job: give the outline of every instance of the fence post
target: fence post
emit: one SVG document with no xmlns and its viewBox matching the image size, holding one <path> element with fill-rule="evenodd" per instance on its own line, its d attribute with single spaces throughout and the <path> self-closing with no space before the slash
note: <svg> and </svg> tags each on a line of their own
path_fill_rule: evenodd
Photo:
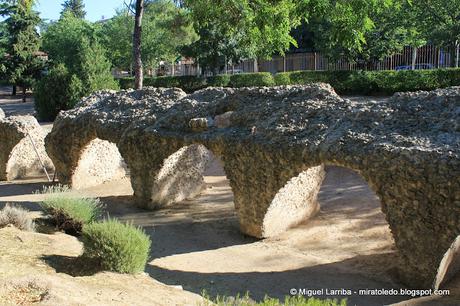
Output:
<svg viewBox="0 0 460 306">
<path fill-rule="evenodd" d="M 455 44 L 456 46 L 456 53 L 455 68 L 459 68 L 459 62 L 460 58 L 459 60 L 460 54 L 460 44 L 458 40 L 457 40 Z"/>
<path fill-rule="evenodd" d="M 314 71 L 318 70 L 317 69 L 317 54 L 318 53 L 314 52 Z"/>
<path fill-rule="evenodd" d="M 283 72 L 286 72 L 286 57 L 284 54 L 283 59 Z"/>
</svg>

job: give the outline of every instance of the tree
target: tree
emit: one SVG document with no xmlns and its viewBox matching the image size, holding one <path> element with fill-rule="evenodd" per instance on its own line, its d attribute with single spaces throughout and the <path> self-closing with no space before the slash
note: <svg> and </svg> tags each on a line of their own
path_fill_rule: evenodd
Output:
<svg viewBox="0 0 460 306">
<path fill-rule="evenodd" d="M 2 5 L 2 15 L 7 15 L 8 17 L 5 21 L 4 31 L 8 34 L 8 38 L 2 40 L 2 45 L 1 49 L 5 50 L 2 56 L 2 68 L 9 82 L 15 86 L 22 86 L 22 100 L 26 102 L 26 90 L 34 84 L 35 80 L 39 78 L 43 69 L 45 64 L 43 59 L 39 57 L 39 50 L 41 42 L 36 29 L 40 21 L 38 14 L 32 10 L 33 1 L 18 1 L 13 4 Z"/>
<path fill-rule="evenodd" d="M 135 11 L 134 33 L 133 36 L 133 53 L 135 80 L 135 89 L 139 90 L 143 88 L 143 69 L 141 53 L 142 37 L 142 20 L 144 9 L 144 0 L 136 0 Z"/>
<path fill-rule="evenodd" d="M 74 17 L 82 19 L 84 19 L 86 15 L 85 6 L 83 2 L 83 0 L 66 0 L 62 5 L 63 8 L 61 12 L 61 16 L 67 13 L 71 13 Z"/>
<path fill-rule="evenodd" d="M 105 55 L 105 51 L 99 42 L 97 41 L 90 42 L 88 38 L 83 38 L 75 56 L 79 64 L 72 72 L 76 74 L 83 84 L 85 89 L 82 94 L 82 96 L 88 95 L 97 90 L 106 89 L 117 89 L 118 86 L 111 73 L 111 64 Z"/>
<path fill-rule="evenodd" d="M 103 24 L 100 34 L 101 42 L 106 50 L 110 50 L 107 54 L 111 62 L 113 67 L 124 70 L 131 71 L 133 62 L 133 50 L 132 46 L 133 40 L 134 19 L 127 9 L 118 12 L 112 19 Z M 145 31 L 144 41 L 148 40 L 147 36 L 151 33 Z M 143 52 L 141 53 L 144 55 L 147 53 Z"/>
<path fill-rule="evenodd" d="M 170 0 L 156 0 L 146 2 L 142 23 L 142 33 L 141 56 L 144 69 L 153 67 L 157 67 L 160 62 L 163 61 L 171 63 L 180 57 L 182 47 L 196 40 L 197 36 L 195 32 L 188 12 L 184 9 L 178 7 Z M 117 12 L 116 16 L 104 24 L 100 32 L 101 42 L 106 49 L 111 51 L 108 54 L 113 66 L 119 69 L 127 70 L 131 71 L 133 67 L 133 42 L 134 16 L 130 10 L 126 9 Z"/>
<path fill-rule="evenodd" d="M 427 39 L 436 45 L 442 47 L 450 47 L 452 51 L 452 59 L 453 63 L 457 68 L 459 65 L 460 27 L 460 0 L 414 0 L 410 2 L 411 6 L 411 10 L 416 12 L 416 16 L 420 31 L 426 34 Z"/>
<path fill-rule="evenodd" d="M 366 67 L 375 61 L 400 51 L 406 46 L 418 47 L 426 43 L 417 25 L 417 19 L 405 0 L 383 1 L 358 0 L 347 2 L 336 2 L 333 7 L 329 2 L 319 13 L 314 15 L 309 25 L 315 35 L 315 46 L 329 57 L 334 59 L 345 56 L 349 59 L 364 63 Z"/>
<path fill-rule="evenodd" d="M 67 12 L 56 22 L 51 23 L 43 34 L 43 49 L 48 53 L 51 65 L 50 76 L 43 79 L 36 88 L 36 108 L 41 118 L 52 119 L 61 110 L 73 107 L 78 99 L 91 93 L 96 90 L 109 89 L 118 89 L 118 85 L 111 74 L 111 65 L 106 56 L 106 51 L 98 41 L 99 26 L 82 19 L 78 18 Z M 62 95 L 50 98 L 49 89 L 55 87 L 57 83 L 69 86 L 68 90 L 58 90 L 55 95 Z M 47 100 L 53 105 L 47 105 Z"/>
<path fill-rule="evenodd" d="M 74 17 L 71 13 L 67 12 L 57 21 L 52 23 L 46 27 L 46 31 L 42 34 L 43 40 L 43 50 L 48 53 L 49 59 L 54 63 L 63 63 L 71 71 L 77 71 L 80 64 L 77 52 L 83 43 L 83 40 L 89 40 L 90 43 L 95 42 L 98 38 L 98 29 L 96 25 L 82 19 Z"/>
<path fill-rule="evenodd" d="M 201 38 L 186 49 L 186 54 L 195 57 L 201 65 L 208 68 L 212 71 L 217 71 L 223 63 L 230 61 L 235 63 L 244 58 L 267 58 L 277 53 L 282 54 L 288 49 L 291 44 L 296 45 L 295 41 L 290 34 L 292 28 L 299 25 L 305 11 L 300 11 L 296 0 L 280 0 L 276 1 L 262 0 L 255 1 L 239 0 L 186 0 L 182 2 L 191 13 L 195 29 Z"/>
</svg>

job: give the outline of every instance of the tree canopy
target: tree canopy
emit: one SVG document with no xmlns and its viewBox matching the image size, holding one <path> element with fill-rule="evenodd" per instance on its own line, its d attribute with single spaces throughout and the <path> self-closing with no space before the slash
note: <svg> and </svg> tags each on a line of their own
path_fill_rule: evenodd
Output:
<svg viewBox="0 0 460 306">
<path fill-rule="evenodd" d="M 7 17 L 0 29 L 4 35 L 0 41 L 0 50 L 2 50 L 1 63 L 0 67 L 7 79 L 11 84 L 23 87 L 23 98 L 25 101 L 25 89 L 32 86 L 34 82 L 40 75 L 44 67 L 44 60 L 40 57 L 38 52 L 41 44 L 40 38 L 37 32 L 37 28 L 40 21 L 38 14 L 32 10 L 32 1 L 17 1 L 9 3 L 4 3 L 1 8 L 1 14 Z"/>
<path fill-rule="evenodd" d="M 168 0 L 159 0 L 146 3 L 142 26 L 142 44 L 141 48 L 142 58 L 145 67 L 155 67 L 161 61 L 172 62 L 180 56 L 180 50 L 182 46 L 190 44 L 196 38 L 189 15 L 185 10 L 178 7 Z M 134 18 L 132 14 L 127 8 L 118 12 L 116 16 L 104 24 L 101 31 L 101 41 L 105 48 L 110 51 L 108 55 L 114 67 L 129 70 L 131 66 L 133 57 L 132 52 L 132 39 L 134 23 Z"/>
<path fill-rule="evenodd" d="M 62 5 L 63 8 L 61 12 L 61 16 L 67 13 L 71 13 L 74 17 L 84 19 L 86 15 L 85 6 L 83 2 L 83 0 L 66 0 Z"/>
</svg>

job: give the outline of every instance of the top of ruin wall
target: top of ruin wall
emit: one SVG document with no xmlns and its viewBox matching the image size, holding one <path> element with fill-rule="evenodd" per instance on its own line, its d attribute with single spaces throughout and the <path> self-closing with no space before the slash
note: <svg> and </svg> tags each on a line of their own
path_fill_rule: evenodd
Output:
<svg viewBox="0 0 460 306">
<path fill-rule="evenodd" d="M 265 88 L 208 88 L 187 96 L 175 103 L 168 112 L 153 125 L 150 130 L 162 134 L 210 139 L 214 138 L 247 139 L 263 144 L 281 146 L 298 146 L 316 148 L 324 152 L 337 150 L 341 147 L 352 151 L 369 150 L 373 148 L 388 151 L 397 151 L 404 150 L 436 153 L 458 158 L 460 133 L 458 118 L 460 111 L 460 87 L 454 87 L 427 92 L 398 93 L 386 101 L 353 101 L 339 97 L 328 84 L 313 84 L 301 86 L 288 86 Z M 226 116 L 227 122 L 224 127 L 219 127 L 218 120 Z"/>
<path fill-rule="evenodd" d="M 55 123 L 52 133 L 60 133 L 63 138 L 66 134 L 65 128 L 100 130 L 115 143 L 127 129 L 141 129 L 158 135 L 207 141 L 215 139 L 246 140 L 264 145 L 280 147 L 291 146 L 306 148 L 324 154 L 343 151 L 348 154 L 373 150 L 392 152 L 407 151 L 428 152 L 458 159 L 460 132 L 458 118 L 460 111 L 460 87 L 454 87 L 427 92 L 422 91 L 396 94 L 386 101 L 353 101 L 339 97 L 330 85 L 319 83 L 310 85 L 249 88 L 209 88 L 187 95 L 181 89 L 149 88 L 140 91 L 126 90 L 117 93 L 112 91 L 98 92 L 84 99 L 72 110 L 60 113 Z"/>
<path fill-rule="evenodd" d="M 178 100 L 186 95 L 181 89 L 175 88 L 151 88 L 147 87 L 143 90 L 135 91 L 134 90 L 110 91 L 99 91 L 83 99 L 76 105 L 74 109 L 60 113 L 56 119 L 53 130 L 55 132 L 64 127 L 85 127 L 85 129 L 95 129 L 106 134 L 108 138 L 120 138 L 124 130 L 130 125 L 141 126 L 146 126 L 154 123 L 158 115 L 164 113 Z"/>
</svg>

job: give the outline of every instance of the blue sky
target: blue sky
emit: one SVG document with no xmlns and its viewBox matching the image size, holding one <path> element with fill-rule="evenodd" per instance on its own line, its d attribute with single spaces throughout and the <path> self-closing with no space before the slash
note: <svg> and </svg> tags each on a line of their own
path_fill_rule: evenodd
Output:
<svg viewBox="0 0 460 306">
<path fill-rule="evenodd" d="M 99 20 L 104 16 L 106 18 L 112 17 L 115 13 L 116 9 L 123 7 L 123 0 L 84 0 L 85 8 L 87 14 L 85 18 L 93 22 Z M 48 19 L 55 20 L 59 19 L 60 13 L 62 9 L 62 3 L 66 0 L 39 0 L 35 8 L 39 12 L 42 19 Z"/>
</svg>

